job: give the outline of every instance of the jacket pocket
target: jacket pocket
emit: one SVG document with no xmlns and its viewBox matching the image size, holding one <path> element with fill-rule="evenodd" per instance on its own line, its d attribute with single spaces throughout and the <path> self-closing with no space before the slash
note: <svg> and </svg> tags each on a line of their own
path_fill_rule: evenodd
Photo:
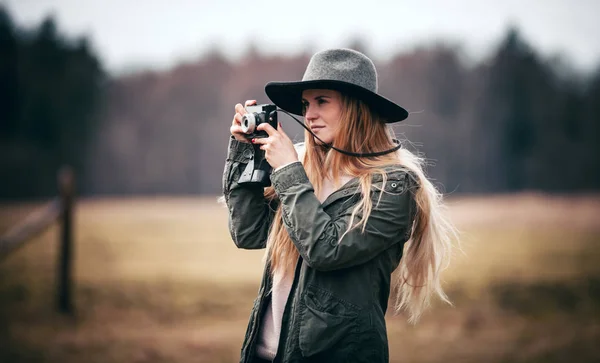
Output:
<svg viewBox="0 0 600 363">
<path fill-rule="evenodd" d="M 352 349 L 352 341 L 357 338 L 359 326 L 358 321 L 360 307 L 335 296 L 330 292 L 313 286 L 309 286 L 302 296 L 301 303 L 299 337 L 299 347 L 304 357 L 310 357 L 334 348 L 337 355 L 343 354 L 345 350 Z M 341 346 L 340 342 L 349 343 Z"/>
</svg>

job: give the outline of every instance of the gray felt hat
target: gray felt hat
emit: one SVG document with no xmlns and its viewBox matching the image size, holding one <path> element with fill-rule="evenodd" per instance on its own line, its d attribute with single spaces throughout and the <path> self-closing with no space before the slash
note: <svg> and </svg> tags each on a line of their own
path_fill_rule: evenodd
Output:
<svg viewBox="0 0 600 363">
<path fill-rule="evenodd" d="M 373 111 L 383 118 L 386 123 L 402 121 L 408 117 L 408 113 L 405 109 L 377 93 L 378 87 L 377 74 L 374 64 L 368 57 L 361 53 L 350 49 L 332 49 L 316 53 L 311 59 L 301 81 L 291 82 L 269 82 L 265 87 L 265 92 L 272 102 L 285 111 L 298 115 L 302 115 L 302 104 L 301 99 L 302 91 L 309 89 L 330 89 L 337 90 L 355 97 L 367 103 Z"/>
</svg>

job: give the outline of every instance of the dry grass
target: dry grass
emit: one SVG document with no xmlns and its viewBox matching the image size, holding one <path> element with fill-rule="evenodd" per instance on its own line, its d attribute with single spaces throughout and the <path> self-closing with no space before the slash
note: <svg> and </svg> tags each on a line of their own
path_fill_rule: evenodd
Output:
<svg viewBox="0 0 600 363">
<path fill-rule="evenodd" d="M 258 288 L 262 268 L 260 251 L 242 251 L 235 248 L 227 232 L 226 210 L 215 202 L 217 198 L 157 198 L 85 200 L 78 205 L 76 224 L 75 292 L 77 311 L 75 318 L 61 317 L 54 312 L 54 274 L 56 267 L 57 229 L 53 228 L 0 263 L 0 362 L 64 362 L 231 362 L 237 360 L 250 306 Z M 408 326 L 403 315 L 388 317 L 391 355 L 394 362 L 482 361 L 491 362 L 531 362 L 598 361 L 600 353 L 596 343 L 600 338 L 600 200 L 599 196 L 549 197 L 538 195 L 451 199 L 449 211 L 462 232 L 464 253 L 458 253 L 452 266 L 444 275 L 454 307 L 436 305 L 417 326 Z M 0 206 L 0 232 L 4 230 L 35 208 L 35 203 Z"/>
</svg>

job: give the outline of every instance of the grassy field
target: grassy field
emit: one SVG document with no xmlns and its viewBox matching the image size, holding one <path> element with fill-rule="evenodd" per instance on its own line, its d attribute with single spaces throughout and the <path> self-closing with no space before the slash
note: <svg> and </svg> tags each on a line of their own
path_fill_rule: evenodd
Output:
<svg viewBox="0 0 600 363">
<path fill-rule="evenodd" d="M 80 201 L 76 211 L 75 303 L 77 311 L 74 317 L 62 317 L 54 311 L 58 230 L 55 226 L 0 262 L 0 362 L 237 362 L 249 311 L 257 291 L 262 268 L 262 252 L 237 250 L 228 235 L 226 209 L 216 203 L 216 198 L 157 198 L 153 199 L 105 199 Z M 444 274 L 445 285 L 455 306 L 435 304 L 417 326 L 409 326 L 404 315 L 387 316 L 392 362 L 600 362 L 600 196 L 554 197 L 528 194 L 511 196 L 458 198 L 450 200 L 450 214 L 462 232 L 462 252 L 457 252 L 451 268 Z M 35 209 L 39 204 L 0 205 L 0 234 Z"/>
</svg>

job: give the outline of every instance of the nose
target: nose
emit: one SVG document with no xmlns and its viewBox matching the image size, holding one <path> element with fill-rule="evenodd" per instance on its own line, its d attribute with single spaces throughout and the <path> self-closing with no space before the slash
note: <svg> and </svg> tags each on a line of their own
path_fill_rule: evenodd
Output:
<svg viewBox="0 0 600 363">
<path fill-rule="evenodd" d="M 310 107 L 310 105 L 308 105 L 305 110 L 305 114 L 304 116 L 306 120 L 311 121 L 312 121 L 318 118 L 318 115 L 314 107 Z"/>
</svg>

